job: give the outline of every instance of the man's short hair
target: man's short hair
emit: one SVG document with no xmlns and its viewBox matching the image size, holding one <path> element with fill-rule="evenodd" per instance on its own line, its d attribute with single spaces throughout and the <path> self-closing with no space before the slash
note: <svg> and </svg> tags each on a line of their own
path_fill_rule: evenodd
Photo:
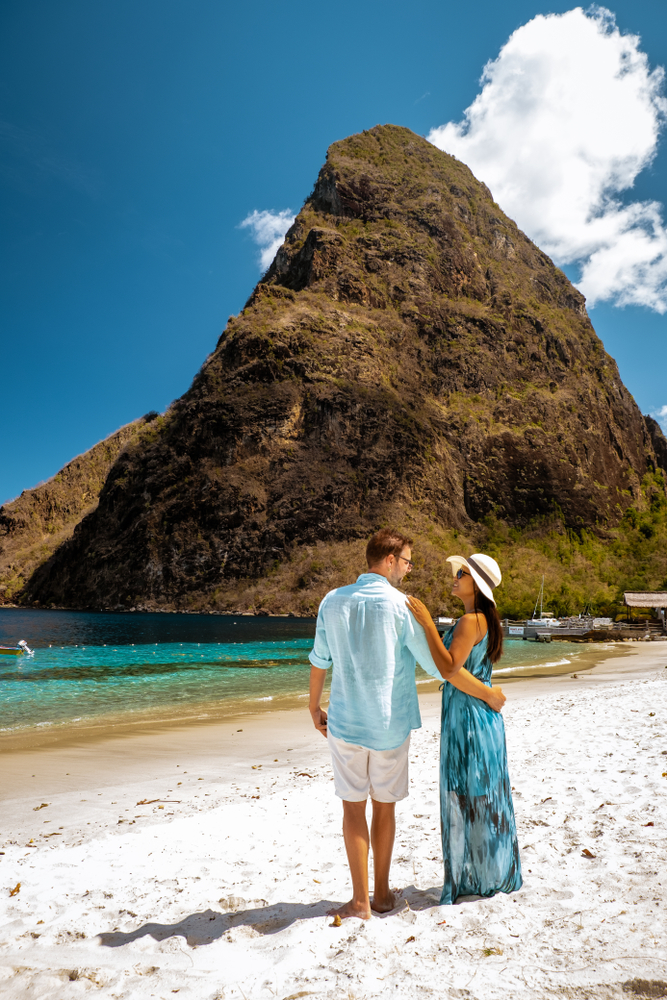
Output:
<svg viewBox="0 0 667 1000">
<path fill-rule="evenodd" d="M 391 553 L 397 558 L 406 546 L 411 547 L 413 543 L 412 539 L 391 528 L 383 528 L 374 534 L 367 543 L 366 556 L 368 566 L 372 567 L 380 563 Z"/>
</svg>

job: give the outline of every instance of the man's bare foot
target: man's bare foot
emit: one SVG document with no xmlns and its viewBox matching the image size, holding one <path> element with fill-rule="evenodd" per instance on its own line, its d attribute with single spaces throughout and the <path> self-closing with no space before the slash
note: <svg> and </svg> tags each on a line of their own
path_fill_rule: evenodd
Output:
<svg viewBox="0 0 667 1000">
<path fill-rule="evenodd" d="M 352 917 L 356 917 L 365 920 L 370 919 L 371 915 L 370 907 L 366 907 L 361 904 L 356 904 L 353 899 L 348 902 L 339 908 L 333 908 L 326 912 L 328 916 L 338 916 L 342 919 Z"/>
<path fill-rule="evenodd" d="M 385 913 L 394 909 L 397 905 L 396 896 L 390 891 L 385 895 L 380 896 L 376 894 L 371 901 L 371 909 L 376 912 L 381 913 Z"/>
</svg>

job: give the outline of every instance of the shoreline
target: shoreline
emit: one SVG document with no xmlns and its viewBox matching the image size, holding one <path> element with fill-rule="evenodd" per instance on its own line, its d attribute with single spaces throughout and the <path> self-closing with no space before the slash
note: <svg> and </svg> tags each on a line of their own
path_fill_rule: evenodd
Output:
<svg viewBox="0 0 667 1000">
<path fill-rule="evenodd" d="M 127 714 L 99 716 L 95 718 L 41 724 L 0 731 L 0 754 L 13 750 L 49 748 L 74 742 L 126 737 L 135 734 L 146 734 L 170 729 L 179 730 L 183 728 L 222 724 L 257 716 L 270 726 L 270 718 L 277 712 L 300 711 L 307 696 L 307 679 L 304 674 L 305 691 L 300 694 L 278 694 L 262 700 L 263 708 L 259 708 L 257 699 L 232 698 L 214 702 L 202 702 L 184 706 L 160 708 L 133 718 Z M 493 677 L 494 683 L 514 688 L 520 680 L 531 685 L 531 691 L 536 691 L 557 678 L 567 676 L 576 671 L 587 674 L 598 669 L 604 663 L 633 654 L 634 646 L 621 642 L 604 644 L 604 648 L 584 649 L 576 654 L 576 663 L 567 665 L 559 661 L 525 668 L 520 667 L 508 668 L 514 672 L 508 676 L 501 671 Z M 420 697 L 438 691 L 441 682 L 424 677 L 418 680 L 417 685 Z M 530 670 L 530 674 L 522 675 L 522 670 Z"/>
<path fill-rule="evenodd" d="M 38 607 L 30 605 L 19 605 L 8 603 L 0 603 L 0 612 L 4 609 L 11 609 L 32 612 L 69 612 L 80 614 L 90 613 L 95 614 L 173 614 L 196 615 L 212 615 L 230 617 L 249 617 L 292 618 L 302 620 L 317 620 L 312 614 L 302 615 L 295 612 L 273 613 L 266 611 L 259 611 L 199 610 L 137 607 L 133 608 L 119 607 L 115 608 L 71 607 Z"/>
<path fill-rule="evenodd" d="M 314 730 L 306 708 L 218 723 L 70 742 L 48 749 L 6 751 L 0 776 L 4 824 L 0 848 L 1 894 L 0 991 L 11 1000 L 50 996 L 73 1000 L 92 988 L 101 999 L 144 1000 L 179 992 L 200 1000 L 259 1000 L 312 995 L 326 1000 L 421 996 L 438 991 L 475 1000 L 533 1000 L 537 995 L 626 999 L 634 981 L 660 985 L 666 981 L 663 844 L 667 806 L 667 669 L 667 646 L 647 645 L 623 657 L 608 657 L 582 675 L 509 682 L 504 718 L 525 885 L 515 893 L 439 906 L 442 865 L 439 837 L 438 760 L 440 694 L 421 694 L 423 727 L 413 733 L 410 754 L 411 794 L 398 808 L 392 883 L 400 891 L 399 906 L 388 914 L 334 928 L 325 911 L 349 897 L 349 880 L 340 830 L 341 807 L 334 795 L 327 742 Z"/>
<path fill-rule="evenodd" d="M 270 710 L 235 712 L 214 717 L 172 718 L 114 725 L 101 724 L 40 732 L 36 741 L 34 729 L 6 735 L 0 739 L 0 801 L 27 781 L 31 795 L 39 789 L 59 789 L 62 777 L 77 774 L 77 780 L 93 784 L 98 770 L 105 775 L 107 760 L 113 760 L 114 777 L 121 762 L 134 772 L 132 761 L 159 760 L 172 754 L 194 753 L 199 758 L 221 758 L 234 768 L 252 756 L 267 755 L 276 739 L 280 747 L 299 741 L 305 751 L 309 736 L 315 735 L 307 709 L 307 692 L 300 697 L 288 700 L 291 704 Z M 589 690 L 632 679 L 640 680 L 667 664 L 666 644 L 656 649 L 657 644 L 626 645 L 610 652 L 592 666 L 557 674 L 498 679 L 507 697 L 507 707 L 521 700 Z M 428 680 L 417 686 L 423 726 L 439 717 L 441 698 L 438 681 Z M 34 783 L 32 774 L 40 772 L 45 782 Z"/>
</svg>

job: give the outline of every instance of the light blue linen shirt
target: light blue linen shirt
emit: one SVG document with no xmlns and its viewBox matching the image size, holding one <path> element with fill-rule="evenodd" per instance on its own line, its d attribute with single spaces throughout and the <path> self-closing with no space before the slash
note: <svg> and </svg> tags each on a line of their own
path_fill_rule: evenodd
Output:
<svg viewBox="0 0 667 1000">
<path fill-rule="evenodd" d="M 394 587 L 381 575 L 371 572 L 360 575 L 356 583 L 329 592 L 320 604 L 314 646 L 309 658 L 312 665 L 322 670 L 333 669 L 327 727 L 332 735 L 346 742 L 375 750 L 389 750 L 400 746 L 412 730 L 422 727 L 415 680 L 416 660 L 423 669 L 439 680 L 441 676 L 431 656 L 424 629 L 416 622 L 406 605 L 406 596 Z"/>
</svg>

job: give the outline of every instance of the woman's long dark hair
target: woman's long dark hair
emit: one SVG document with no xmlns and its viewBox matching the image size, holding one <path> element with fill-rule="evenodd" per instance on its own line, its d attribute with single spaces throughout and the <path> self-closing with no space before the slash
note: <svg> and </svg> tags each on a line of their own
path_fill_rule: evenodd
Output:
<svg viewBox="0 0 667 1000">
<path fill-rule="evenodd" d="M 483 614 L 487 623 L 487 654 L 492 663 L 496 663 L 502 655 L 503 649 L 503 634 L 502 625 L 495 604 L 479 590 L 475 583 L 475 612 Z"/>
</svg>

